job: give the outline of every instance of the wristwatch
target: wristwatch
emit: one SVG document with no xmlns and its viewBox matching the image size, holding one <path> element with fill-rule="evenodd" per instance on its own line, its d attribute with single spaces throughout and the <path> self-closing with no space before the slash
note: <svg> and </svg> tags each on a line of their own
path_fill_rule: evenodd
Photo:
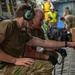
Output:
<svg viewBox="0 0 75 75">
<path fill-rule="evenodd" d="M 69 46 L 68 45 L 66 40 L 65 43 L 65 47 Z"/>
</svg>

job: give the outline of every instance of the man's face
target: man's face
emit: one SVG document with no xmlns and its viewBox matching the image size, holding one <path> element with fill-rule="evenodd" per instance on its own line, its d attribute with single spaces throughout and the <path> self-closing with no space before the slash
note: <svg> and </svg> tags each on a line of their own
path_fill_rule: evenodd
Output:
<svg viewBox="0 0 75 75">
<path fill-rule="evenodd" d="M 65 27 L 68 31 L 70 27 L 70 25 L 69 24 L 65 24 Z"/>
<path fill-rule="evenodd" d="M 32 26 L 31 29 L 40 29 L 43 23 L 44 16 L 43 12 L 39 11 L 40 12 L 36 13 L 35 18 L 34 16 L 33 22 L 31 26 Z"/>
<path fill-rule="evenodd" d="M 49 10 L 53 11 L 51 12 L 54 12 L 54 8 Z"/>
</svg>

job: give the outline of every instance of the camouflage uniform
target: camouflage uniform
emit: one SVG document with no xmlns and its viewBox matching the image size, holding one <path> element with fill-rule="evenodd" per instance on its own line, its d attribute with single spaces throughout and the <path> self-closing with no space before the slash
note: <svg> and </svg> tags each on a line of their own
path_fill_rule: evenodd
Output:
<svg viewBox="0 0 75 75">
<path fill-rule="evenodd" d="M 21 66 L 9 65 L 3 69 L 0 70 L 0 75 L 52 75 L 53 65 L 48 61 L 41 60 L 43 61 L 39 60 L 35 60 L 35 63 L 34 63 L 32 68 L 28 67 Z"/>
<path fill-rule="evenodd" d="M 19 24 L 14 20 L 6 20 L 0 23 L 0 34 L 6 35 L 5 36 L 5 40 L 0 44 L 0 48 L 5 52 L 14 57 L 20 58 L 22 54 L 22 51 L 24 47 L 24 38 L 23 34 L 21 30 L 18 26 L 17 24 Z M 0 67 L 0 75 L 51 75 L 52 71 L 54 66 L 48 61 L 40 60 L 36 60 L 32 68 L 28 67 L 30 68 L 22 66 L 17 66 L 13 64 L 9 64 L 7 63 L 4 65 L 2 62 L 2 66 L 3 65 L 5 66 L 3 68 Z M 26 34 L 27 38 L 26 37 L 26 42 L 30 40 L 32 37 L 30 34 Z M 1 63 L 0 65 L 1 66 Z"/>
</svg>

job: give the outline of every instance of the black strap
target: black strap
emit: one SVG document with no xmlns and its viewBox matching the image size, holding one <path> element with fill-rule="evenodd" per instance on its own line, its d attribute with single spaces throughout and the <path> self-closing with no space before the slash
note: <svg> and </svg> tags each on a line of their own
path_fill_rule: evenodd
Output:
<svg viewBox="0 0 75 75">
<path fill-rule="evenodd" d="M 24 29 L 26 30 L 22 30 L 24 38 L 24 46 L 21 56 L 24 57 L 25 57 L 25 51 L 26 43 L 27 35 L 26 37 L 27 33 L 27 28 Z M 15 26 L 16 22 L 15 20 L 14 20 L 11 21 L 14 23 Z"/>
<path fill-rule="evenodd" d="M 25 31 L 23 30 L 24 42 L 24 46 L 22 54 L 22 57 L 25 57 L 25 51 L 26 43 L 27 35 L 26 37 L 27 33 L 27 27 Z"/>
<path fill-rule="evenodd" d="M 66 40 L 65 43 L 65 47 L 69 46 L 68 45 Z"/>
<path fill-rule="evenodd" d="M 64 74 L 63 73 L 64 63 L 64 58 L 66 57 L 62 56 L 62 63 L 61 74 L 60 75 Z"/>
</svg>

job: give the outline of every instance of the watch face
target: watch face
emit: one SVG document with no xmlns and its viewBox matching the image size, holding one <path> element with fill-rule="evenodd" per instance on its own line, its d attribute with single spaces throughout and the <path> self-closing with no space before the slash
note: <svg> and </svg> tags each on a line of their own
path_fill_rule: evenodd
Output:
<svg viewBox="0 0 75 75">
<path fill-rule="evenodd" d="M 67 45 L 67 41 L 65 41 L 65 47 L 69 46 Z"/>
</svg>

